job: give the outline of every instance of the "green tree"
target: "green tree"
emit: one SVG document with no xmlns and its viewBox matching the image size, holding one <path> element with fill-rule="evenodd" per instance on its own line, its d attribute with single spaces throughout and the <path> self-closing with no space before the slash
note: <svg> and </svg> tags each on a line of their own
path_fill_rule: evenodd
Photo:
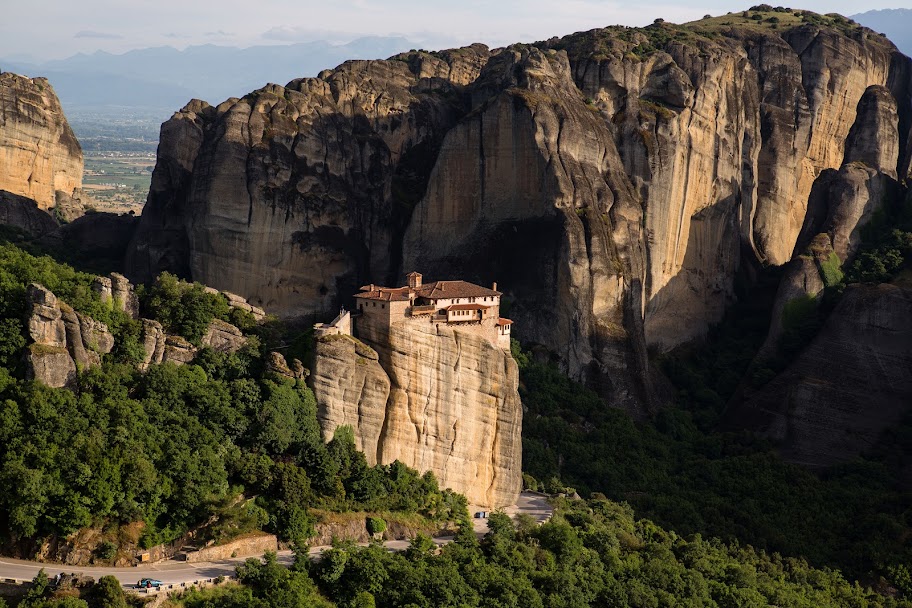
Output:
<svg viewBox="0 0 912 608">
<path fill-rule="evenodd" d="M 100 578 L 92 589 L 91 597 L 93 608 L 127 608 L 127 602 L 125 594 L 118 580 L 114 576 L 107 575 Z"/>
</svg>

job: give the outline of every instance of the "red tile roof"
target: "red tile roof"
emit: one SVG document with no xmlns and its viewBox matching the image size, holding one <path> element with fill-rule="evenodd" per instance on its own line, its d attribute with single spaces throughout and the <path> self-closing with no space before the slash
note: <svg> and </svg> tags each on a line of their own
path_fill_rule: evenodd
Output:
<svg viewBox="0 0 912 608">
<path fill-rule="evenodd" d="M 361 287 L 362 292 L 355 295 L 355 297 L 370 300 L 387 301 L 391 302 L 396 301 L 409 301 L 409 287 L 392 288 L 366 285 Z"/>
<path fill-rule="evenodd" d="M 459 298 L 500 296 L 500 292 L 461 280 L 437 281 L 421 285 L 414 290 L 415 296 L 421 297 L 433 300 Z M 410 290 L 408 286 L 393 288 L 374 285 L 365 285 L 360 287 L 361 293 L 355 295 L 356 298 L 385 301 L 408 301 L 410 297 Z"/>
<path fill-rule="evenodd" d="M 459 311 L 464 310 L 484 310 L 490 307 L 479 304 L 455 304 L 447 307 L 446 306 L 446 310 L 455 310 Z"/>
<path fill-rule="evenodd" d="M 499 318 L 497 321 L 497 325 L 501 326 L 512 325 L 513 321 L 509 319 L 505 318 Z"/>
<path fill-rule="evenodd" d="M 460 280 L 452 281 L 437 281 L 430 283 L 423 284 L 415 290 L 417 295 L 430 299 L 443 299 L 473 297 L 500 296 L 501 292 L 486 288 L 475 284 Z"/>
</svg>

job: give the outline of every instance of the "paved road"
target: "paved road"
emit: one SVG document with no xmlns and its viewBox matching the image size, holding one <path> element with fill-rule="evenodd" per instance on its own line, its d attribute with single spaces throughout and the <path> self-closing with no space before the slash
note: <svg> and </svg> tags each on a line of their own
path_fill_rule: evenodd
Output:
<svg viewBox="0 0 912 608">
<path fill-rule="evenodd" d="M 59 573 L 80 573 L 97 579 L 107 575 L 115 576 L 124 586 L 133 586 L 139 579 L 147 577 L 161 580 L 165 586 L 172 585 L 176 587 L 218 577 L 233 575 L 237 566 L 245 561 L 246 557 L 211 562 L 191 563 L 170 560 L 146 565 L 119 568 L 97 567 L 83 567 L 18 560 L 0 557 L 0 580 L 31 581 L 42 568 L 51 578 Z M 552 509 L 543 495 L 523 492 L 515 505 L 504 510 L 512 516 L 526 512 L 540 523 L 551 517 Z M 385 546 L 391 551 L 403 551 L 409 546 L 409 541 L 386 541 Z M 482 535 L 487 532 L 487 519 L 476 518 L 473 522 L 476 533 Z M 294 561 L 292 551 L 282 551 L 278 553 L 278 562 L 289 565 Z M 452 537 L 434 538 L 435 543 L 442 545 L 452 541 Z M 313 557 L 330 547 L 314 547 L 309 551 Z M 481 508 L 470 507 L 472 516 Z"/>
</svg>

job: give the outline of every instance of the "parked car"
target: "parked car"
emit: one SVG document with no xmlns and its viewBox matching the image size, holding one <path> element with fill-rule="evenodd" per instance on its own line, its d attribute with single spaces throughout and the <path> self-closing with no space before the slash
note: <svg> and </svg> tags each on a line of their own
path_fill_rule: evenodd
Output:
<svg viewBox="0 0 912 608">
<path fill-rule="evenodd" d="M 136 588 L 142 588 L 149 589 L 153 588 L 158 589 L 163 585 L 162 581 L 155 579 L 147 578 L 143 578 L 137 583 Z"/>
<path fill-rule="evenodd" d="M 475 519 L 476 518 L 487 518 L 489 512 L 485 511 L 479 511 L 474 514 Z"/>
</svg>

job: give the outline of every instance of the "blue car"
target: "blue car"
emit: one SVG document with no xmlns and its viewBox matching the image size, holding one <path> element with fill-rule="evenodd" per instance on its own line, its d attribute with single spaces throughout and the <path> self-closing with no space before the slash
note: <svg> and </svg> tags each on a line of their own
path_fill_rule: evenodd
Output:
<svg viewBox="0 0 912 608">
<path fill-rule="evenodd" d="M 143 578 L 137 583 L 136 588 L 142 588 L 149 589 L 153 588 L 158 589 L 163 585 L 162 581 L 154 579 L 148 578 Z"/>
</svg>

